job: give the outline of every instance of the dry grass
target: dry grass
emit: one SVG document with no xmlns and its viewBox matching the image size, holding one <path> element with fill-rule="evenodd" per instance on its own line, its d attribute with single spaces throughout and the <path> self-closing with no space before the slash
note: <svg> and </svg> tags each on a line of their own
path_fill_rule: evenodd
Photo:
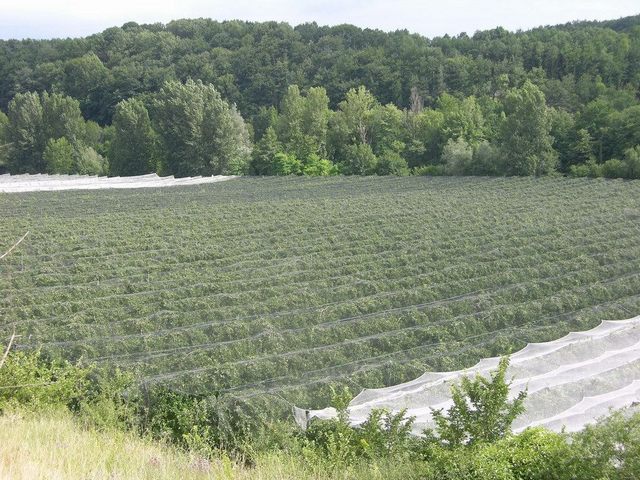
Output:
<svg viewBox="0 0 640 480">
<path fill-rule="evenodd" d="M 295 455 L 271 454 L 260 456 L 254 468 L 241 467 L 225 457 L 210 460 L 182 452 L 161 443 L 140 438 L 133 434 L 116 431 L 100 431 L 82 428 L 67 411 L 52 411 L 44 413 L 32 413 L 16 412 L 0 415 L 0 480 L 77 480 L 172 479 L 197 480 L 201 479 L 280 480 L 327 480 L 331 479 L 406 480 L 411 477 L 411 466 L 401 464 L 352 466 L 347 469 L 339 468 L 329 469 L 327 465 L 309 464 Z"/>
<path fill-rule="evenodd" d="M 182 453 L 163 445 L 120 432 L 101 432 L 82 429 L 64 411 L 36 415 L 12 413 L 0 417 L 0 479 L 22 480 L 53 479 L 171 479 L 241 478 L 245 476 L 240 468 L 227 459 L 221 459 L 215 462 Z"/>
<path fill-rule="evenodd" d="M 65 410 L 43 413 L 16 412 L 0 415 L 0 480 L 76 480 L 173 479 L 197 480 L 202 479 L 237 479 L 266 480 L 352 478 L 376 478 L 376 474 L 363 477 L 353 472 L 346 472 L 342 475 L 325 471 L 317 467 L 312 468 L 291 456 L 279 455 L 270 455 L 259 458 L 256 468 L 244 468 L 223 457 L 211 460 L 182 452 L 163 444 L 118 431 L 99 431 L 82 428 Z"/>
</svg>

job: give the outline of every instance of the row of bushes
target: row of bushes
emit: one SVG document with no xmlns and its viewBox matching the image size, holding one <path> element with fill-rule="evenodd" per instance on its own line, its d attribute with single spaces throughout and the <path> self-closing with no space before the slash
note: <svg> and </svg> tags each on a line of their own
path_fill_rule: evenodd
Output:
<svg viewBox="0 0 640 480">
<path fill-rule="evenodd" d="M 348 477 L 350 473 L 371 469 L 388 472 L 388 478 L 460 479 L 629 479 L 640 478 L 640 413 L 618 412 L 574 435 L 554 433 L 540 428 L 530 428 L 516 435 L 510 433 L 511 422 L 521 412 L 524 395 L 508 400 L 509 384 L 504 376 L 509 360 L 503 359 L 497 371 L 488 378 L 479 377 L 467 379 L 452 389 L 454 404 L 447 412 L 435 411 L 436 427 L 421 437 L 411 435 L 413 420 L 402 412 L 394 413 L 375 409 L 366 422 L 356 428 L 349 425 L 347 409 L 351 396 L 347 389 L 334 391 L 333 404 L 339 414 L 335 420 L 313 420 L 304 432 L 290 422 L 261 419 L 249 414 L 240 401 L 219 396 L 200 397 L 156 387 L 141 387 L 131 373 L 77 365 L 38 353 L 12 352 L 0 369 L 0 414 L 18 408 L 33 410 L 64 407 L 72 411 L 84 425 L 102 429 L 134 430 L 142 435 L 164 440 L 186 450 L 212 457 L 225 453 L 248 465 L 264 453 L 275 452 L 295 459 L 309 468 Z"/>
</svg>

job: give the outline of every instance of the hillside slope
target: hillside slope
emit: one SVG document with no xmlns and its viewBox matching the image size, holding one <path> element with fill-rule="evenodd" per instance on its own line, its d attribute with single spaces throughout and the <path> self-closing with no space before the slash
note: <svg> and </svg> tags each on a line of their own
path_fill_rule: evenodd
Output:
<svg viewBox="0 0 640 480">
<path fill-rule="evenodd" d="M 189 392 L 230 394 L 243 400 L 260 399 L 289 410 L 292 403 L 309 407 L 326 406 L 332 382 L 348 383 L 354 390 L 392 385 L 416 378 L 424 372 L 468 367 L 485 357 L 510 353 L 532 342 L 553 340 L 571 331 L 590 329 L 604 319 L 627 318 L 640 313 L 640 238 L 637 231 L 640 193 L 638 182 L 525 178 L 336 178 L 316 179 L 292 178 L 242 178 L 210 185 L 122 191 L 83 191 L 0 194 L 0 250 L 5 250 L 28 230 L 30 234 L 0 267 L 0 333 L 7 338 L 15 328 L 20 335 L 19 348 L 40 349 L 72 359 L 122 366 L 137 371 L 146 382 Z"/>
</svg>

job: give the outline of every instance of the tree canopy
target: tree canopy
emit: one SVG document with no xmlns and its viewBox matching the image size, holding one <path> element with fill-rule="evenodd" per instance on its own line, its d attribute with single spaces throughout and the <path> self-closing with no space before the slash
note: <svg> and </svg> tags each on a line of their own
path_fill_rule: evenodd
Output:
<svg viewBox="0 0 640 480">
<path fill-rule="evenodd" d="M 110 174 L 131 174 L 150 171 L 180 175 L 243 172 L 271 174 L 278 170 L 276 155 L 281 153 L 300 162 L 299 172 L 405 173 L 409 171 L 429 173 L 542 175 L 556 171 L 568 174 L 634 174 L 625 152 L 640 145 L 640 16 L 605 22 L 579 22 L 512 33 L 503 28 L 429 39 L 406 31 L 384 32 L 347 25 L 326 27 L 311 23 L 296 26 L 275 22 L 212 21 L 208 19 L 180 20 L 162 24 L 142 25 L 132 22 L 83 38 L 46 40 L 0 41 L 0 109 L 7 113 L 6 127 L 0 122 L 5 150 L 0 150 L 0 167 L 13 173 L 45 171 L 44 151 L 50 141 L 65 137 L 69 144 L 86 146 L 111 162 Z M 471 151 L 471 160 L 452 162 L 453 144 Z M 260 145 L 251 155 L 251 144 Z"/>
</svg>

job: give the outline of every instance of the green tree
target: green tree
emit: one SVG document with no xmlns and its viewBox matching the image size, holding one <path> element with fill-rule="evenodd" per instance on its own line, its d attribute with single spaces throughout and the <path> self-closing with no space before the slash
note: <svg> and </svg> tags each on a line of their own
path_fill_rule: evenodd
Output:
<svg viewBox="0 0 640 480">
<path fill-rule="evenodd" d="M 407 160 L 410 167 L 416 167 L 435 163 L 440 160 L 442 139 L 442 125 L 444 120 L 442 112 L 436 110 L 426 109 L 418 114 L 412 114 L 408 115 L 406 126 L 408 135 L 404 155 Z"/>
<path fill-rule="evenodd" d="M 370 118 L 374 108 L 379 104 L 375 98 L 363 85 L 357 89 L 352 89 L 348 91 L 343 102 L 339 103 L 339 111 L 345 122 L 350 144 L 364 144 L 370 142 Z"/>
<path fill-rule="evenodd" d="M 374 108 L 378 106 L 377 100 L 366 88 L 361 86 L 357 89 L 350 89 L 347 93 L 344 101 L 340 102 L 337 112 L 331 117 L 329 129 L 329 156 L 334 162 L 345 166 L 344 173 L 352 171 L 362 174 L 361 167 L 350 168 L 350 164 L 355 155 L 368 164 L 372 161 L 371 155 L 375 156 L 371 148 L 371 119 Z M 366 144 L 369 148 L 359 147 Z M 375 171 L 375 165 L 369 173 Z M 372 165 L 367 165 L 367 170 Z"/>
<path fill-rule="evenodd" d="M 9 124 L 7 130 L 7 140 L 10 145 L 8 153 L 8 168 L 13 173 L 33 173 L 49 171 L 51 167 L 44 158 L 44 154 L 47 143 L 50 139 L 56 140 L 64 138 L 76 149 L 84 145 L 87 134 L 87 128 L 80 109 L 79 102 L 67 96 L 57 93 L 42 92 L 42 94 L 30 93 L 16 95 L 10 104 L 9 113 Z M 55 149 L 61 145 L 51 146 L 48 159 L 51 160 Z M 66 164 L 63 160 L 60 167 L 66 170 Z"/>
<path fill-rule="evenodd" d="M 611 119 L 615 110 L 609 101 L 603 97 L 599 97 L 582 106 L 582 109 L 576 117 L 576 127 L 579 129 L 586 129 L 594 140 L 596 155 L 599 162 L 604 162 L 604 159 L 612 154 L 612 150 L 609 146 L 608 141 L 609 133 L 611 130 Z"/>
<path fill-rule="evenodd" d="M 602 419 L 593 425 L 589 425 L 583 430 L 572 435 L 572 453 L 571 462 L 579 474 L 573 478 L 588 478 L 629 480 L 640 478 L 640 414 L 636 411 L 626 411 L 622 410 L 614 413 L 609 417 Z"/>
<path fill-rule="evenodd" d="M 640 179 L 640 145 L 636 146 L 636 147 L 626 150 L 624 159 L 627 165 L 627 178 L 634 179 Z"/>
<path fill-rule="evenodd" d="M 370 133 L 370 143 L 375 154 L 380 156 L 384 152 L 394 151 L 401 154 L 405 149 L 405 138 L 407 137 L 406 120 L 406 115 L 392 103 L 385 105 L 377 105 L 372 109 L 369 117 Z"/>
<path fill-rule="evenodd" d="M 302 142 L 303 131 L 302 118 L 304 106 L 304 100 L 297 85 L 290 85 L 280 103 L 280 107 L 277 119 L 277 132 L 279 140 L 282 142 L 286 149 L 298 154 L 301 152 L 295 151 L 298 144 Z"/>
<path fill-rule="evenodd" d="M 46 141 L 43 130 L 43 110 L 39 94 L 30 92 L 15 96 L 9 105 L 8 116 L 7 140 L 10 145 L 8 153 L 7 166 L 10 172 L 15 174 L 44 172 L 46 168 L 42 155 Z"/>
<path fill-rule="evenodd" d="M 94 150 L 93 148 L 80 144 L 75 146 L 74 151 L 74 172 L 84 175 L 106 175 L 109 170 L 108 161 Z"/>
<path fill-rule="evenodd" d="M 570 166 L 576 163 L 575 153 L 576 139 L 576 122 L 573 114 L 563 110 L 550 107 L 549 112 L 551 120 L 551 128 L 550 133 L 553 138 L 553 147 L 558 154 L 558 166 L 559 170 L 564 172 L 569 170 Z"/>
<path fill-rule="evenodd" d="M 259 108 L 258 113 L 254 115 L 251 122 L 254 130 L 255 139 L 261 139 L 264 135 L 269 127 L 276 128 L 278 121 L 278 111 L 275 106 L 265 107 L 263 106 Z"/>
<path fill-rule="evenodd" d="M 475 145 L 485 138 L 485 123 L 482 109 L 473 96 L 468 97 L 461 100 L 454 97 L 448 94 L 443 94 L 438 100 L 437 108 L 443 114 L 442 133 L 442 137 L 445 142 L 451 139 L 456 139 L 461 138 L 470 145 Z"/>
<path fill-rule="evenodd" d="M 109 153 L 110 174 L 119 176 L 136 175 L 157 171 L 158 166 L 157 153 L 157 135 L 152 127 L 148 112 L 142 101 L 135 99 L 129 99 L 119 103 L 116 107 L 113 119 L 114 136 L 110 144 Z"/>
<path fill-rule="evenodd" d="M 501 152 L 504 157 L 508 174 L 523 175 L 542 175 L 554 171 L 557 163 L 557 155 L 552 146 L 553 139 L 550 135 L 551 124 L 543 92 L 536 86 L 528 81 L 520 88 L 509 91 L 504 101 L 504 106 L 506 117 L 500 132 L 499 141 Z"/>
<path fill-rule="evenodd" d="M 442 161 L 445 165 L 445 170 L 448 175 L 464 175 L 469 174 L 472 168 L 473 158 L 473 149 L 464 138 L 458 137 L 455 141 L 452 137 L 443 148 Z"/>
<path fill-rule="evenodd" d="M 49 138 L 43 154 L 43 159 L 46 165 L 46 172 L 54 174 L 70 174 L 74 172 L 74 154 L 75 156 L 74 146 L 64 137 L 57 139 Z"/>
<path fill-rule="evenodd" d="M 297 85 L 290 85 L 280 104 L 280 111 L 276 120 L 278 138 L 286 151 L 292 153 L 299 158 L 305 159 L 312 154 L 322 156 L 326 155 L 327 128 L 330 113 L 329 106 L 329 99 L 323 87 L 310 88 L 306 96 L 302 95 Z"/>
<path fill-rule="evenodd" d="M 72 143 L 85 142 L 86 132 L 86 125 L 80 109 L 80 103 L 76 100 L 68 96 L 57 93 L 53 93 L 43 92 L 40 96 L 42 107 L 42 126 L 43 130 L 41 134 L 45 141 L 51 138 L 55 139 L 65 137 Z"/>
<path fill-rule="evenodd" d="M 410 174 L 407 162 L 402 155 L 405 149 L 405 143 L 398 140 L 393 141 L 389 138 L 385 143 L 387 143 L 377 156 L 377 161 L 375 169 L 377 175 L 397 175 L 402 176 Z"/>
<path fill-rule="evenodd" d="M 627 149 L 640 145 L 640 105 L 633 105 L 619 112 L 612 113 L 609 118 L 610 125 L 605 138 L 608 147 L 605 151 L 605 155 L 612 157 L 622 157 Z"/>
<path fill-rule="evenodd" d="M 470 171 L 468 172 L 472 175 L 500 175 L 504 174 L 505 170 L 499 150 L 492 144 L 486 141 L 484 141 L 477 145 L 473 153 L 473 159 Z"/>
<path fill-rule="evenodd" d="M 329 106 L 330 101 L 324 87 L 313 87 L 308 90 L 305 100 L 302 117 L 303 132 L 308 136 L 314 139 L 316 149 L 315 153 L 322 157 L 326 156 L 327 152 L 326 148 L 328 128 L 328 124 L 331 113 Z"/>
<path fill-rule="evenodd" d="M 8 117 L 0 109 L 0 172 L 5 168 L 7 161 L 7 154 L 10 146 L 8 142 Z"/>
<path fill-rule="evenodd" d="M 252 148 L 251 137 L 248 126 L 234 104 L 230 106 L 228 121 L 222 122 L 220 148 L 221 146 L 222 171 L 228 174 L 239 175 L 247 174 L 249 170 Z"/>
<path fill-rule="evenodd" d="M 152 120 L 161 140 L 165 153 L 163 161 L 165 172 L 179 176 L 225 174 L 240 173 L 248 167 L 251 150 L 249 134 L 245 124 L 238 112 L 227 104 L 213 86 L 197 81 L 189 80 L 185 83 L 174 81 L 166 82 L 154 98 Z"/>
<path fill-rule="evenodd" d="M 575 142 L 572 147 L 573 159 L 572 163 L 579 164 L 583 164 L 595 161 L 595 156 L 593 152 L 593 140 L 587 129 L 581 129 L 576 132 Z"/>
<path fill-rule="evenodd" d="M 302 171 L 303 175 L 314 176 L 325 176 L 334 174 L 336 171 L 335 167 L 329 160 L 322 158 L 316 154 L 311 154 L 304 163 Z"/>
<path fill-rule="evenodd" d="M 392 148 L 383 150 L 381 154 L 378 156 L 378 160 L 376 166 L 376 174 L 381 175 L 392 175 L 405 176 L 409 174 L 409 170 L 407 162 L 402 156 L 398 150 Z"/>
<path fill-rule="evenodd" d="M 500 361 L 497 370 L 491 373 L 489 378 L 478 375 L 474 378 L 463 377 L 460 385 L 453 385 L 451 389 L 453 404 L 445 415 L 442 409 L 433 410 L 432 414 L 436 427 L 436 432 L 439 438 L 446 446 L 455 447 L 467 444 L 488 443 L 494 442 L 503 437 L 510 432 L 511 425 L 517 416 L 524 412 L 523 404 L 527 394 L 526 391 L 520 392 L 514 400 L 509 401 L 509 390 L 511 383 L 506 381 L 506 374 L 509 363 L 508 357 L 502 357 Z"/>
<path fill-rule="evenodd" d="M 260 140 L 256 144 L 252 152 L 251 169 L 251 173 L 258 175 L 273 175 L 275 172 L 275 159 L 277 154 L 282 151 L 282 147 L 279 141 L 276 133 L 273 127 L 268 127 Z"/>
<path fill-rule="evenodd" d="M 111 72 L 94 53 L 90 52 L 82 56 L 66 61 L 63 67 L 63 75 L 61 86 L 64 93 L 78 100 L 85 115 L 90 118 L 100 122 L 106 122 L 109 117 L 109 105 L 107 101 L 109 96 L 107 92 L 111 78 Z"/>
<path fill-rule="evenodd" d="M 274 161 L 274 175 L 298 175 L 302 173 L 303 166 L 301 161 L 292 154 L 288 154 L 283 152 L 280 152 L 276 154 Z"/>
<path fill-rule="evenodd" d="M 340 165 L 341 173 L 348 175 L 370 175 L 375 174 L 378 161 L 369 144 L 365 143 L 358 143 L 350 145 L 346 148 L 345 159 Z"/>
<path fill-rule="evenodd" d="M 100 125 L 93 121 L 90 120 L 85 123 L 84 128 L 84 143 L 89 146 L 97 150 L 105 147 L 105 140 L 107 136 L 106 131 L 112 127 L 110 126 L 104 128 L 100 126 Z"/>
</svg>

